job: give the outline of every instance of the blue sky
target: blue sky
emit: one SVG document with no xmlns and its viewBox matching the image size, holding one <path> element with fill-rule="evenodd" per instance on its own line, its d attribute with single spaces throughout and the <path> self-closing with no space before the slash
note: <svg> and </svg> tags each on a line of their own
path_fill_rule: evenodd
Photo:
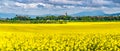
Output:
<svg viewBox="0 0 120 51">
<path fill-rule="evenodd" d="M 69 14 L 72 14 L 85 11 L 89 11 L 100 10 L 104 12 L 109 14 L 111 13 L 115 13 L 120 12 L 120 0 L 0 0 L 0 13 L 9 13 L 22 14 L 33 15 L 37 15 L 52 14 L 64 14 L 65 12 L 69 12 Z"/>
</svg>

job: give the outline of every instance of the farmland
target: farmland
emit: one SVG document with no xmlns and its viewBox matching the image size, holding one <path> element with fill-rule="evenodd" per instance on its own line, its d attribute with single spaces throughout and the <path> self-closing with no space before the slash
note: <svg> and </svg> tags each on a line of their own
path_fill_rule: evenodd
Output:
<svg viewBox="0 0 120 51">
<path fill-rule="evenodd" d="M 29 51 L 27 50 L 34 51 L 98 51 L 105 51 L 103 50 L 110 51 L 120 51 L 120 22 L 69 22 L 71 23 L 63 24 L 0 24 L 0 50 L 2 51 L 6 51 L 10 50 L 11 51 L 15 50 L 20 51 Z"/>
</svg>

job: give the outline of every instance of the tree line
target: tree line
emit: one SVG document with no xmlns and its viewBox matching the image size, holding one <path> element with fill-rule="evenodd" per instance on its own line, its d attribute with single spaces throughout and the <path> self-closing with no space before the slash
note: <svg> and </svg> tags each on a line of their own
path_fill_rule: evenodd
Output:
<svg viewBox="0 0 120 51">
<path fill-rule="evenodd" d="M 56 23 L 61 24 L 66 24 L 68 22 L 100 22 L 104 21 L 102 22 L 106 21 L 110 22 L 108 21 L 120 21 L 120 16 L 70 16 L 66 15 L 68 16 L 63 15 L 57 16 L 52 15 L 50 16 L 37 16 L 34 18 L 27 16 L 16 15 L 15 17 L 11 18 L 3 18 L 5 19 L 1 18 L 0 19 L 0 23 L 27 23 L 25 24 L 31 23 L 36 24 L 41 23 L 46 24 L 50 23 L 49 24 L 55 23 L 58 24 Z"/>
</svg>

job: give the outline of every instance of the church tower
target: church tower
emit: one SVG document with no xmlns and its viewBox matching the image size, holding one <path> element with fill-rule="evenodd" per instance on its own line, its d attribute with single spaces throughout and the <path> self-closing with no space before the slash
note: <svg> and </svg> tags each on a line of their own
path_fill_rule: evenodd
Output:
<svg viewBox="0 0 120 51">
<path fill-rule="evenodd" d="M 65 16 L 67 16 L 67 12 L 66 11 Z"/>
</svg>

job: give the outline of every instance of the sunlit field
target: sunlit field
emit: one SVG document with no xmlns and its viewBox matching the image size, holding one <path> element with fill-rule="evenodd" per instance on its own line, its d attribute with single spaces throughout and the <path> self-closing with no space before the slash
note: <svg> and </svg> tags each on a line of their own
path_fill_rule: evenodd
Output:
<svg viewBox="0 0 120 51">
<path fill-rule="evenodd" d="M 63 24 L 0 24 L 0 51 L 120 51 L 120 22 L 69 22 L 71 23 Z"/>
</svg>

